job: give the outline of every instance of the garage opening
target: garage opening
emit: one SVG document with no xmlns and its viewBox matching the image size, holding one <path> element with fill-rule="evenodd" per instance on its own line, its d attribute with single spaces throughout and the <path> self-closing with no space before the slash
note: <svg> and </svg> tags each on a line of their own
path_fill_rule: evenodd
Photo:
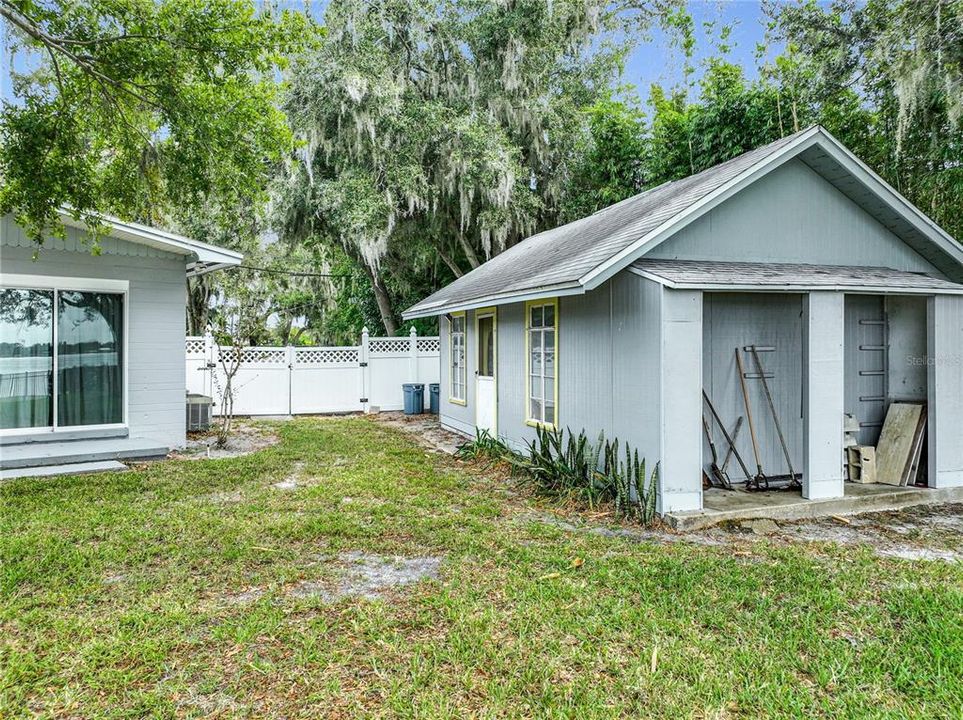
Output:
<svg viewBox="0 0 963 720">
<path fill-rule="evenodd" d="M 738 486 L 761 475 L 781 486 L 798 485 L 803 467 L 803 298 L 802 294 L 726 293 L 705 293 L 703 299 L 703 386 L 719 419 L 707 408 L 704 449 L 704 466 L 711 469 L 714 461 Z M 733 439 L 738 457 L 730 455 L 726 432 Z M 749 477 L 739 461 L 740 457 L 747 467 Z"/>
<path fill-rule="evenodd" d="M 719 486 L 718 470 L 737 489 L 760 488 L 759 478 L 764 478 L 763 486 L 797 495 L 804 468 L 804 304 L 803 294 L 779 293 L 718 293 L 703 295 L 703 386 L 711 404 L 705 411 L 703 454 L 704 487 Z M 914 404 L 920 423 L 905 484 L 925 486 L 926 480 L 927 320 L 925 296 L 846 294 L 844 308 L 843 404 L 851 447 L 886 453 L 889 439 L 880 435 L 892 404 Z M 892 488 L 852 468 L 853 456 L 845 449 L 839 466 L 848 496 Z M 756 501 L 767 503 L 765 492 Z M 728 435 L 737 452 L 731 453 Z"/>
<path fill-rule="evenodd" d="M 884 450 L 879 446 L 884 422 L 893 403 L 920 405 L 923 409 L 917 414 L 924 415 L 927 396 L 927 322 L 925 297 L 896 295 L 847 295 L 845 299 L 845 345 L 844 350 L 845 394 L 844 405 L 851 435 L 861 447 L 872 448 L 874 457 Z M 919 458 L 907 481 L 908 485 L 926 485 L 926 432 L 922 428 L 919 448 L 915 449 L 914 456 Z M 847 461 L 846 474 L 850 480 L 860 479 L 860 472 L 851 468 Z M 847 483 L 847 490 L 853 489 L 852 483 Z"/>
</svg>

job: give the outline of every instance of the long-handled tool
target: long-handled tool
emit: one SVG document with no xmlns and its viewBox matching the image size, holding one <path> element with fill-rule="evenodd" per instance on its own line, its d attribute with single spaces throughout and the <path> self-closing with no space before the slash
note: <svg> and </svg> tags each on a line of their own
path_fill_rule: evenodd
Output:
<svg viewBox="0 0 963 720">
<path fill-rule="evenodd" d="M 743 396 L 757 470 L 756 476 L 747 482 L 747 489 L 768 489 L 769 484 L 768 479 L 763 470 L 760 451 L 751 409 L 751 405 L 747 387 L 745 380 L 745 372 L 738 346 L 735 350 L 736 362 Z"/>
<path fill-rule="evenodd" d="M 763 365 L 756 346 L 753 345 L 749 348 L 753 356 L 758 373 L 762 382 L 765 393 L 770 409 L 777 433 L 788 467 L 790 480 L 789 487 L 794 488 L 801 486 L 793 467 L 791 457 L 777 413 L 768 383 Z"/>
<path fill-rule="evenodd" d="M 724 475 L 726 474 L 729 463 L 733 455 L 735 449 L 735 445 L 730 445 L 726 452 L 721 469 Z M 743 417 L 739 416 L 736 421 L 732 435 L 733 442 L 737 440 L 743 423 Z"/>
<path fill-rule="evenodd" d="M 711 456 L 710 471 L 711 475 L 724 489 L 731 490 L 731 482 L 728 477 L 718 464 L 718 453 L 709 424 L 703 414 L 703 428 L 710 448 Z"/>
<path fill-rule="evenodd" d="M 704 389 L 702 392 L 705 403 L 707 404 L 713 417 L 719 426 L 724 436 L 746 476 L 747 483 L 751 482 L 751 474 L 747 466 L 735 446 L 733 439 L 729 434 Z"/>
</svg>

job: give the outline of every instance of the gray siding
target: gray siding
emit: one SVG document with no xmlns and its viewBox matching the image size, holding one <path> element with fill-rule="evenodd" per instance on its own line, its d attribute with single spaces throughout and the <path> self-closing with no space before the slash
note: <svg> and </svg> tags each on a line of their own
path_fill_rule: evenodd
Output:
<svg viewBox="0 0 963 720">
<path fill-rule="evenodd" d="M 927 344 L 927 329 L 926 298 L 910 296 L 890 296 L 885 299 L 889 330 L 888 389 L 888 399 L 892 401 L 914 401 L 925 402 L 927 395 L 927 370 L 925 361 Z"/>
<path fill-rule="evenodd" d="M 68 243 L 57 241 L 41 251 L 38 260 L 31 259 L 35 248 L 22 242 L 23 234 L 9 218 L 3 218 L 0 260 L 3 273 L 122 280 L 129 280 L 127 357 L 128 373 L 128 423 L 130 436 L 153 440 L 171 447 L 182 446 L 185 440 L 185 314 L 186 290 L 184 258 L 113 238 L 104 238 L 105 255 L 92 255 L 83 242 L 80 231 L 68 229 Z M 54 249 L 54 246 L 78 248 L 76 250 Z"/>
<path fill-rule="evenodd" d="M 793 160 L 740 192 L 647 254 L 653 258 L 882 266 L 899 270 L 927 272 L 943 277 L 931 264 L 800 160 Z"/>
<path fill-rule="evenodd" d="M 939 488 L 963 486 L 963 445 L 961 427 L 963 416 L 963 327 L 963 296 L 936 296 L 928 298 L 927 307 L 928 328 L 927 343 L 928 364 L 928 438 L 927 442 L 928 462 L 928 485 Z"/>
<path fill-rule="evenodd" d="M 660 286 L 630 273 L 622 273 L 586 296 L 560 297 L 558 321 L 559 356 L 558 407 L 559 425 L 577 433 L 584 430 L 593 442 L 602 431 L 609 438 L 617 437 L 651 459 L 658 459 L 659 437 L 659 391 L 660 335 L 659 310 Z M 535 429 L 525 423 L 525 333 L 524 304 L 518 303 L 498 308 L 498 427 L 500 436 L 518 449 L 535 437 Z"/>
<path fill-rule="evenodd" d="M 474 312 L 469 310 L 466 314 L 467 387 L 466 392 L 467 403 L 463 405 L 450 401 L 449 327 L 446 317 L 439 317 L 440 357 L 439 419 L 442 425 L 459 432 L 474 435 L 475 419 L 475 371 L 477 367 L 477 359 L 474 326 Z"/>
</svg>

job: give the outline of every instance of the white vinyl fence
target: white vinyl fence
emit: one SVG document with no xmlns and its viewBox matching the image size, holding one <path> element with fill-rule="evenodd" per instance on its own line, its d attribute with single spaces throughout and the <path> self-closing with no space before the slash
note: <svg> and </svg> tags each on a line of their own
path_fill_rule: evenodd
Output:
<svg viewBox="0 0 963 720">
<path fill-rule="evenodd" d="M 403 383 L 416 382 L 425 384 L 424 400 L 426 409 L 429 402 L 429 383 L 439 382 L 439 337 L 418 337 L 413 329 L 408 337 L 370 337 L 366 328 L 358 346 L 328 347 L 241 347 L 241 366 L 234 377 L 234 412 L 238 415 L 275 415 L 384 410 L 403 409 Z M 213 413 L 219 415 L 226 374 L 219 353 L 230 353 L 234 348 L 217 346 L 212 336 L 188 336 L 186 344 L 187 382 L 189 392 L 211 396 L 214 401 Z"/>
</svg>

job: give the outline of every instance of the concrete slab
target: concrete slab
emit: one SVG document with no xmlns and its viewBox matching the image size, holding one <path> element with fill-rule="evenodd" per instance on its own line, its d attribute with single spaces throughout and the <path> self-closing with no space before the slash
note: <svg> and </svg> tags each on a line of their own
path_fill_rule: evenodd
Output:
<svg viewBox="0 0 963 720">
<path fill-rule="evenodd" d="M 740 490 L 728 491 L 717 489 L 705 490 L 703 498 L 703 510 L 669 513 L 663 518 L 672 528 L 683 531 L 700 529 L 723 522 L 759 519 L 786 520 L 799 520 L 837 515 L 842 516 L 869 512 L 892 511 L 915 506 L 963 502 L 963 488 L 942 488 L 896 487 L 878 484 L 862 484 L 846 483 L 844 498 L 805 500 L 798 491 L 748 492 Z"/>
<path fill-rule="evenodd" d="M 0 481 L 19 478 L 40 477 L 48 477 L 64 475 L 73 475 L 102 472 L 117 471 L 125 471 L 129 468 L 122 463 L 115 461 L 102 461 L 98 462 L 75 463 L 62 465 L 51 465 L 27 468 L 0 470 Z"/>
<path fill-rule="evenodd" d="M 59 466 L 82 463 L 130 459 L 148 459 L 165 457 L 170 449 L 151 440 L 139 438 L 107 438 L 91 440 L 75 440 L 59 442 L 36 442 L 0 447 L 0 470 L 8 470 L 47 466 Z"/>
</svg>

